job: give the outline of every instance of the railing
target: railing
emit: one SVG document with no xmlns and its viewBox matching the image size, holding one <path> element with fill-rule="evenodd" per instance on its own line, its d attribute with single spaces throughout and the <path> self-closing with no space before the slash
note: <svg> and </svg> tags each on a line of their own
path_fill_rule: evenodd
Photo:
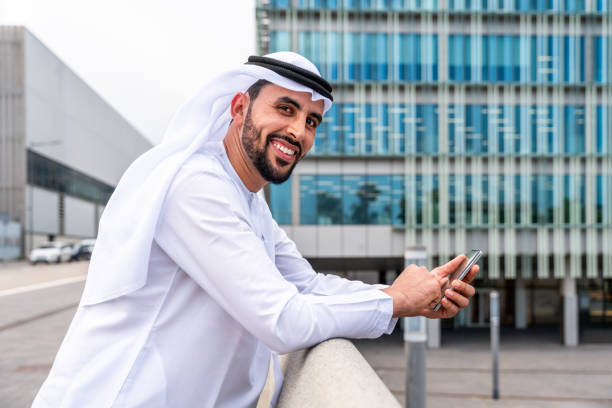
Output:
<svg viewBox="0 0 612 408">
<path fill-rule="evenodd" d="M 343 339 L 331 339 L 309 349 L 303 350 L 289 354 L 284 362 L 285 379 L 278 401 L 277 408 L 323 408 L 330 407 L 339 408 L 348 407 L 355 408 L 400 407 L 398 402 L 373 369 L 350 341 Z"/>
</svg>

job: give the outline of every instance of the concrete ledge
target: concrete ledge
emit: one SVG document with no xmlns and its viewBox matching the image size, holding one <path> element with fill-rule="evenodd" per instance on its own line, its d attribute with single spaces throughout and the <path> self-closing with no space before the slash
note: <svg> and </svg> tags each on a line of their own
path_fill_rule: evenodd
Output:
<svg viewBox="0 0 612 408">
<path fill-rule="evenodd" d="M 332 407 L 337 408 L 348 407 L 355 408 L 400 407 L 398 402 L 372 368 L 351 342 L 345 339 L 330 339 L 312 348 L 289 354 L 287 358 L 284 384 L 279 397 L 277 408 L 323 408 Z"/>
</svg>

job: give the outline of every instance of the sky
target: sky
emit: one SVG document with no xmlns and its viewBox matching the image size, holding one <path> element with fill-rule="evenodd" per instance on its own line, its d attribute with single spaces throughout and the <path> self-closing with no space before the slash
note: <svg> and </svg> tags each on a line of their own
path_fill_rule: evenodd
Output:
<svg viewBox="0 0 612 408">
<path fill-rule="evenodd" d="M 0 0 L 0 24 L 24 25 L 44 44 L 138 130 L 153 143 L 159 142 L 168 123 L 176 110 L 202 86 L 217 74 L 237 64 L 243 63 L 249 55 L 255 54 L 255 0 L 76 0 Z"/>
</svg>

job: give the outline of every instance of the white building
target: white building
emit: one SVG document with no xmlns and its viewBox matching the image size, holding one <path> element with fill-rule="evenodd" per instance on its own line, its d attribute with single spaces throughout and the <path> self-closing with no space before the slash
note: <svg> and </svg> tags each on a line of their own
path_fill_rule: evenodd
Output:
<svg viewBox="0 0 612 408">
<path fill-rule="evenodd" d="M 7 221 L 14 226 L 19 223 L 21 239 L 4 239 L 4 246 L 13 245 L 13 250 L 5 253 L 27 253 L 31 247 L 49 239 L 72 241 L 96 236 L 98 220 L 107 201 L 124 171 L 133 160 L 153 145 L 24 27 L 0 26 L 0 218 L 6 230 Z"/>
</svg>

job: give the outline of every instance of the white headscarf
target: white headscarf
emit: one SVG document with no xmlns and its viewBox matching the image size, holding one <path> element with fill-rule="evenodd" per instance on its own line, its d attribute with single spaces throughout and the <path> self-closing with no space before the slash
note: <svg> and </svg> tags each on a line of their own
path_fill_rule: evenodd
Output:
<svg viewBox="0 0 612 408">
<path fill-rule="evenodd" d="M 313 101 L 324 99 L 324 112 L 331 107 L 332 101 L 309 88 L 261 66 L 245 64 L 230 70 L 215 78 L 202 88 L 195 97 L 181 107 L 170 123 L 162 143 L 143 154 L 124 173 L 106 207 L 100 222 L 98 236 L 91 260 L 81 305 L 89 305 L 99 303 L 133 292 L 143 287 L 146 282 L 151 247 L 161 208 L 171 182 L 185 161 L 206 143 L 212 141 L 221 141 L 226 133 L 231 119 L 230 110 L 231 101 L 236 93 L 245 91 L 258 80 L 263 79 L 290 90 L 301 92 L 311 92 Z M 277 52 L 265 56 L 286 62 L 320 75 L 319 71 L 310 61 L 298 54 L 290 52 Z"/>
</svg>

